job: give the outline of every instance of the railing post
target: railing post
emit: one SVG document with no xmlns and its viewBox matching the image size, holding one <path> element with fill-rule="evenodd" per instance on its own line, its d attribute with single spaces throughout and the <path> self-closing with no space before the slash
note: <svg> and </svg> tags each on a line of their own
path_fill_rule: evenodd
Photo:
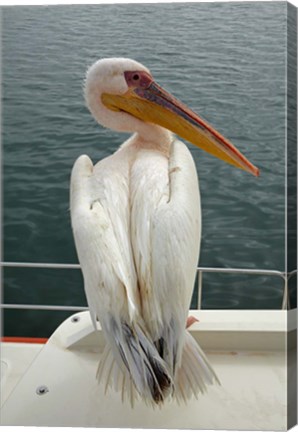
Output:
<svg viewBox="0 0 298 432">
<path fill-rule="evenodd" d="M 287 301 L 288 309 L 291 309 L 290 296 L 289 290 L 288 286 L 289 288 L 289 284 L 290 278 L 291 278 L 295 275 L 297 275 L 297 269 L 294 270 L 290 272 L 285 275 L 287 279 L 287 288 L 286 286 L 287 292 L 287 297 L 288 297 Z M 296 289 L 297 287 L 297 282 L 296 284 Z M 284 299 L 283 300 L 284 302 Z"/>
<path fill-rule="evenodd" d="M 200 269 L 198 272 L 198 292 L 197 307 L 199 311 L 202 307 L 202 285 L 203 273 Z"/>
<path fill-rule="evenodd" d="M 284 289 L 282 303 L 282 310 L 287 310 L 288 308 L 289 303 L 288 288 L 288 276 L 286 273 L 284 276 Z"/>
</svg>

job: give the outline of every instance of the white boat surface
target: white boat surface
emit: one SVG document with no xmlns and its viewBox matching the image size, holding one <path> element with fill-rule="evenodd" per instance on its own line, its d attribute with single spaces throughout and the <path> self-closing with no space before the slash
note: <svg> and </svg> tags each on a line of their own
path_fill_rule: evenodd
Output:
<svg viewBox="0 0 298 432">
<path fill-rule="evenodd" d="M 182 405 L 169 400 L 160 408 L 151 408 L 138 400 L 133 408 L 128 400 L 122 401 L 121 394 L 109 389 L 105 395 L 103 385 L 96 380 L 97 367 L 104 344 L 102 332 L 93 328 L 88 311 L 76 313 L 61 324 L 45 344 L 37 344 L 5 342 L 1 343 L 1 425 L 26 426 L 112 427 L 166 429 L 285 430 L 296 422 L 296 309 L 290 311 L 282 310 L 191 310 L 191 314 L 200 320 L 191 326 L 190 331 L 205 351 L 220 379 L 222 386 L 211 386 L 207 393 Z"/>
</svg>

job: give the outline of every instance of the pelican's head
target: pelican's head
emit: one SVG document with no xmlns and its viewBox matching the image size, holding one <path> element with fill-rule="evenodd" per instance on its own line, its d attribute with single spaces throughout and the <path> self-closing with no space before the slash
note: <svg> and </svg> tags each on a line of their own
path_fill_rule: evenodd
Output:
<svg viewBox="0 0 298 432">
<path fill-rule="evenodd" d="M 85 97 L 87 105 L 96 120 L 104 126 L 120 131 L 135 132 L 141 133 L 144 123 L 158 125 L 171 131 L 195 145 L 223 160 L 254 175 L 259 175 L 259 170 L 252 164 L 225 138 L 210 125 L 202 119 L 195 113 L 159 86 L 154 80 L 148 69 L 141 64 L 133 60 L 121 58 L 101 59 L 91 66 L 87 72 L 85 84 Z"/>
</svg>

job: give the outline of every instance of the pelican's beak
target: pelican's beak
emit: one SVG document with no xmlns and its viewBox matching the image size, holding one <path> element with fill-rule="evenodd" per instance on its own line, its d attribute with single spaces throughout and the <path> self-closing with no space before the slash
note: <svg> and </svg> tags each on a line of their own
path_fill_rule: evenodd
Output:
<svg viewBox="0 0 298 432">
<path fill-rule="evenodd" d="M 190 109 L 162 88 L 151 79 L 148 85 L 132 87 L 124 95 L 102 94 L 102 101 L 105 106 L 115 111 L 123 111 L 132 115 L 141 120 L 159 125 L 171 131 L 200 148 L 226 162 L 257 176 L 259 175 L 259 170 L 231 143 L 211 126 Z"/>
</svg>

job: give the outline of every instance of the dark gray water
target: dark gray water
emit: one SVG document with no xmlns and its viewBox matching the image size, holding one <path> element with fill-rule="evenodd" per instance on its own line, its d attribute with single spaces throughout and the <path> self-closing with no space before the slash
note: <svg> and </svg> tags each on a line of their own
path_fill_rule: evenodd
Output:
<svg viewBox="0 0 298 432">
<path fill-rule="evenodd" d="M 285 161 L 284 156 L 285 138 L 286 2 L 247 3 L 149 4 L 80 6 L 14 7 L 2 8 L 3 38 L 3 72 L 4 226 L 4 260 L 12 261 L 75 263 L 77 259 L 70 227 L 69 206 L 69 177 L 74 160 L 82 153 L 88 154 L 94 162 L 112 153 L 124 139 L 124 135 L 105 130 L 95 123 L 85 108 L 82 93 L 82 82 L 87 66 L 100 57 L 123 56 L 133 58 L 145 64 L 158 82 L 205 118 L 234 143 L 261 171 L 261 178 L 255 178 L 191 147 L 191 151 L 196 162 L 200 179 L 203 213 L 203 233 L 200 266 L 257 268 L 285 270 Z M 86 303 L 79 271 L 7 269 L 4 273 L 4 300 L 8 302 L 80 305 Z M 205 276 L 203 306 L 207 308 L 275 308 L 280 306 L 283 284 L 271 278 Z M 5 334 L 48 335 L 66 314 L 6 311 Z"/>
</svg>

